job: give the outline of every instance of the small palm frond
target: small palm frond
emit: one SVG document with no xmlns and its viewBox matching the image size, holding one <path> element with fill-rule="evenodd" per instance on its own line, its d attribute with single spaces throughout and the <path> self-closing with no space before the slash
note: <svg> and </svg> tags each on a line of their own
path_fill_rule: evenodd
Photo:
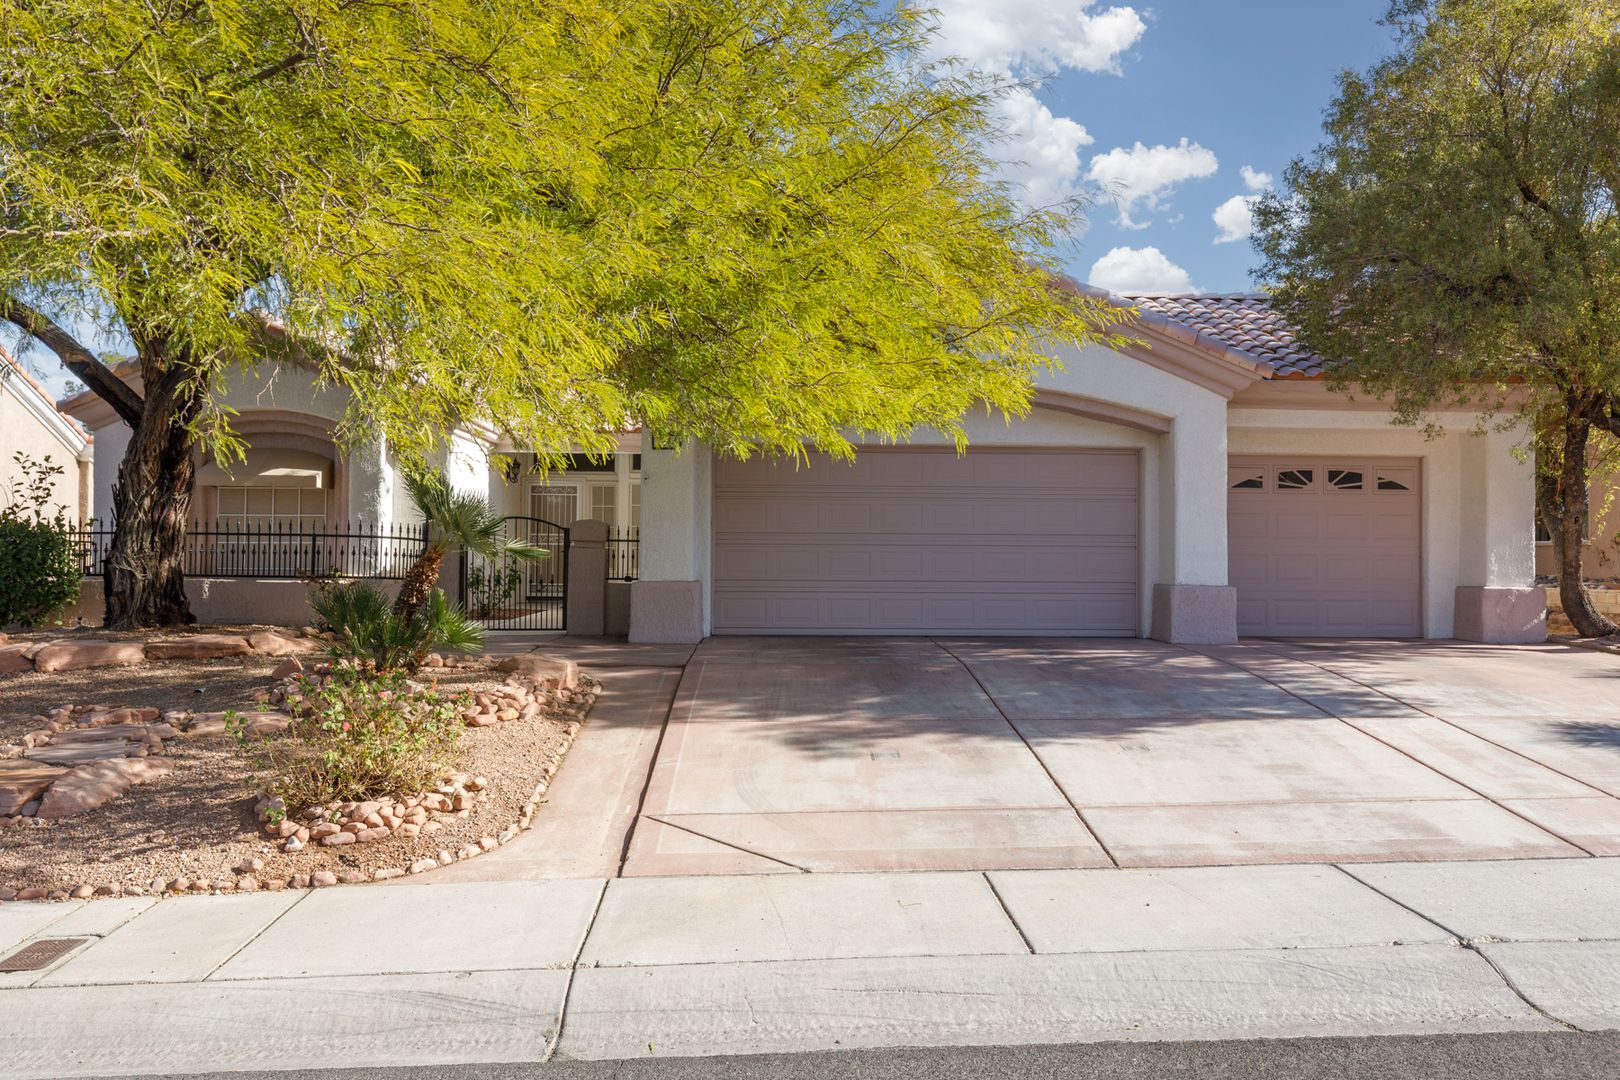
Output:
<svg viewBox="0 0 1620 1080">
<path fill-rule="evenodd" d="M 523 561 L 539 561 L 549 557 L 551 553 L 548 549 L 536 546 L 522 540 L 514 539 L 506 541 L 500 548 L 498 554 L 506 556 Z"/>
<path fill-rule="evenodd" d="M 485 641 L 485 627 L 468 618 L 460 606 L 449 601 L 443 590 L 435 590 L 416 616 L 420 639 L 432 643 L 433 647 L 468 653 L 481 652 Z"/>
</svg>

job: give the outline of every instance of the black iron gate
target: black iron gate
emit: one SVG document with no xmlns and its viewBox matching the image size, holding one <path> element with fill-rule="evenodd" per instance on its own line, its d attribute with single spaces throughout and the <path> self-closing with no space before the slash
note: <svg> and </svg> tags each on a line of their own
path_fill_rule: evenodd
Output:
<svg viewBox="0 0 1620 1080">
<path fill-rule="evenodd" d="M 547 550 L 548 556 L 535 562 L 504 554 L 490 559 L 464 552 L 462 563 L 462 603 L 469 615 L 490 630 L 566 630 L 569 529 L 553 522 L 533 517 L 509 517 L 505 519 L 505 537 Z"/>
</svg>

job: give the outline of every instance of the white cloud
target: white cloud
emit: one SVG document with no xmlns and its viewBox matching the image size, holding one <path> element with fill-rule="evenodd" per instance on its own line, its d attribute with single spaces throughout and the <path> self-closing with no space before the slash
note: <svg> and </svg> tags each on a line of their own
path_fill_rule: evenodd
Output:
<svg viewBox="0 0 1620 1080">
<path fill-rule="evenodd" d="M 1172 262 L 1155 246 L 1140 248 L 1121 246 L 1112 249 L 1093 264 L 1087 279 L 1090 284 L 1120 293 L 1171 292 L 1183 293 L 1196 291 L 1186 270 Z"/>
<path fill-rule="evenodd" d="M 1218 206 L 1211 215 L 1219 231 L 1213 243 L 1218 244 L 1239 241 L 1247 238 L 1253 231 L 1253 206 L 1258 196 L 1234 195 Z"/>
<path fill-rule="evenodd" d="M 1129 6 L 1106 7 L 1093 13 L 1094 0 L 934 0 L 932 5 L 938 12 L 938 34 L 935 47 L 942 55 L 958 57 L 977 68 L 1020 74 L 1036 74 L 1062 69 L 1118 73 L 1120 55 L 1133 46 L 1146 30 L 1145 21 Z"/>
<path fill-rule="evenodd" d="M 1210 215 L 1219 232 L 1212 243 L 1218 244 L 1240 241 L 1249 237 L 1253 230 L 1253 206 L 1259 198 L 1258 194 L 1248 195 L 1235 195 L 1219 205 Z M 1263 192 L 1272 186 L 1271 174 L 1255 170 L 1245 163 L 1239 171 L 1246 188 L 1253 192 Z"/>
<path fill-rule="evenodd" d="M 1066 70 L 1119 73 L 1122 55 L 1139 41 L 1147 26 L 1135 9 L 1127 6 L 1097 7 L 1095 0 L 933 0 L 937 31 L 931 47 L 936 58 L 955 57 L 970 66 L 1016 80 L 1032 80 Z M 1012 88 L 995 106 L 1001 137 L 989 150 L 1000 166 L 999 175 L 1012 186 L 1014 197 L 1031 208 L 1054 205 L 1081 192 L 1085 186 L 1082 148 L 1094 142 L 1084 126 L 1070 117 L 1055 115 L 1030 86 Z"/>
<path fill-rule="evenodd" d="M 1137 141 L 1132 148 L 1117 147 L 1091 158 L 1087 178 L 1099 186 L 1105 196 L 1114 202 L 1117 212 L 1117 223 L 1125 229 L 1145 228 L 1150 222 L 1135 220 L 1139 211 L 1153 212 L 1165 207 L 1177 184 L 1187 180 L 1212 176 L 1218 170 L 1218 160 L 1213 152 L 1183 137 L 1176 146 L 1157 145 L 1150 148 Z"/>
<path fill-rule="evenodd" d="M 1027 206 L 1038 207 L 1053 205 L 1075 194 L 1080 186 L 1082 164 L 1079 150 L 1094 140 L 1082 125 L 1069 118 L 1055 115 L 1029 91 L 1018 88 L 996 105 L 1007 138 L 990 146 L 990 152 L 1001 164 L 1000 175 L 1018 191 L 1018 196 Z"/>
</svg>

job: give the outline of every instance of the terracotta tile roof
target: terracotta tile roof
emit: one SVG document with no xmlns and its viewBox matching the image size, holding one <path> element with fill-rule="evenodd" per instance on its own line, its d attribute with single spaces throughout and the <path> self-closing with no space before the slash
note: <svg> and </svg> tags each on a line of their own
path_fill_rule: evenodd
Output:
<svg viewBox="0 0 1620 1080">
<path fill-rule="evenodd" d="M 0 361 L 9 366 L 37 396 L 52 409 L 56 411 L 76 430 L 82 434 L 87 441 L 93 441 L 93 437 L 83 423 L 62 410 L 53 396 L 33 375 L 29 370 L 3 347 L 0 347 Z"/>
<path fill-rule="evenodd" d="M 1269 300 L 1264 294 L 1146 294 L 1122 294 L 1121 298 L 1145 312 L 1152 312 L 1188 327 L 1264 365 L 1271 370 L 1273 379 L 1312 379 L 1321 377 L 1329 361 L 1298 343 L 1293 328 L 1271 308 Z"/>
</svg>

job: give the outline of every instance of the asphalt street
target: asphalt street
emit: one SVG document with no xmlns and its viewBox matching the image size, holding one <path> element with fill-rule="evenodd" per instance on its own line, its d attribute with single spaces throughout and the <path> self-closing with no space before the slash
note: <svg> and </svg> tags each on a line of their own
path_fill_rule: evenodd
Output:
<svg viewBox="0 0 1620 1080">
<path fill-rule="evenodd" d="M 936 1080 L 958 1077 L 995 1077 L 1010 1080 L 1352 1080 L 1613 1080 L 1620 1075 L 1620 1032 L 1306 1039 L 877 1050 L 756 1056 L 665 1058 L 585 1062 L 565 1060 L 518 1064 L 211 1073 L 222 1080 L 604 1080 L 694 1080 L 712 1078 L 735 1080 Z"/>
</svg>

